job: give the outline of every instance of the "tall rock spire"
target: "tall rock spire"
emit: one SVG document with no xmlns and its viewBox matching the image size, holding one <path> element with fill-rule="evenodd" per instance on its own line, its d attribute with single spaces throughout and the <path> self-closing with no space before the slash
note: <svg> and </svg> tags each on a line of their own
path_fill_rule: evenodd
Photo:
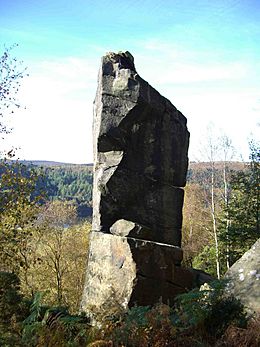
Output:
<svg viewBox="0 0 260 347">
<path fill-rule="evenodd" d="M 105 305 L 114 308 L 125 308 L 135 302 L 141 305 L 152 304 L 161 298 L 166 302 L 192 284 L 190 276 L 183 277 L 180 272 L 185 270 L 180 267 L 182 257 L 181 242 L 182 210 L 188 160 L 189 133 L 186 124 L 186 118 L 166 98 L 161 95 L 137 74 L 132 56 L 129 52 L 107 53 L 103 58 L 98 80 L 98 87 L 94 105 L 94 120 L 93 124 L 94 150 L 93 219 L 86 280 L 81 309 L 90 313 L 94 306 L 97 313 Z"/>
</svg>

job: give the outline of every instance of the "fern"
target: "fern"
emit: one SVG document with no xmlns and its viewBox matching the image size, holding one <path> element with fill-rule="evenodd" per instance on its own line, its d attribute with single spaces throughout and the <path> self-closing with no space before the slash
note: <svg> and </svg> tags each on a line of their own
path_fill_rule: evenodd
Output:
<svg viewBox="0 0 260 347">
<path fill-rule="evenodd" d="M 42 292 L 37 292 L 34 296 L 33 301 L 30 308 L 30 314 L 24 321 L 24 323 L 25 325 L 34 323 L 38 321 L 41 315 L 42 311 L 42 304 L 41 304 L 44 293 Z"/>
</svg>

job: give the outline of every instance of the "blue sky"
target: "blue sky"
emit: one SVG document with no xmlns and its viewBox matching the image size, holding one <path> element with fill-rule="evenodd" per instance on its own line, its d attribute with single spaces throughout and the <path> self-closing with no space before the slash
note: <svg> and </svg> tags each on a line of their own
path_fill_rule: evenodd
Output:
<svg viewBox="0 0 260 347">
<path fill-rule="evenodd" d="M 141 76 L 165 96 L 187 117 L 189 129 L 191 133 L 190 156 L 191 160 L 202 159 L 200 149 L 206 142 L 206 130 L 209 123 L 214 123 L 214 135 L 224 132 L 231 138 L 238 153 L 247 159 L 247 143 L 250 136 L 259 137 L 260 85 L 260 2 L 256 0 L 196 0 L 183 0 L 161 1 L 151 0 L 113 1 L 103 0 L 99 1 L 77 0 L 71 1 L 51 0 L 0 0 L 0 48 L 16 43 L 20 44 L 14 53 L 27 67 L 30 75 L 24 82 L 21 88 L 19 98 L 27 108 L 15 113 L 12 123 L 14 130 L 7 142 L 21 148 L 18 153 L 22 159 L 41 159 L 80 163 L 92 162 L 92 109 L 97 83 L 97 75 L 101 56 L 109 51 L 128 50 L 134 55 L 137 70 Z"/>
</svg>

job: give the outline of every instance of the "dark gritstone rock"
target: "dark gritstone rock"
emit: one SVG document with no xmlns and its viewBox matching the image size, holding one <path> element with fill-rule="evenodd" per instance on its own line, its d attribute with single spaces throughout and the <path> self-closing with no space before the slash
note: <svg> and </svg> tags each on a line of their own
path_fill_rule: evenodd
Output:
<svg viewBox="0 0 260 347">
<path fill-rule="evenodd" d="M 182 210 L 188 160 L 187 156 L 189 137 L 186 125 L 186 118 L 167 100 L 138 75 L 135 69 L 134 60 L 129 52 L 121 53 L 109 53 L 103 57 L 99 76 L 97 93 L 94 106 L 94 176 L 93 199 L 93 229 L 90 247 L 88 271 L 82 306 L 83 311 L 87 311 L 87 302 L 102 304 L 102 300 L 108 300 L 110 288 L 121 305 L 126 307 L 131 302 L 150 304 L 162 297 L 166 300 L 184 290 L 183 284 L 175 281 L 182 258 L 181 245 Z M 122 260 L 121 268 L 114 263 L 115 259 Z M 193 280 L 190 278 L 185 285 Z M 146 293 L 150 287 L 150 294 Z"/>
</svg>

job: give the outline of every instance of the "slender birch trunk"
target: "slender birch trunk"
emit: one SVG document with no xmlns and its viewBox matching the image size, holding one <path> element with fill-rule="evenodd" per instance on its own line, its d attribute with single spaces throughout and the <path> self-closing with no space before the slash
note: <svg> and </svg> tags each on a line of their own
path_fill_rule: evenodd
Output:
<svg viewBox="0 0 260 347">
<path fill-rule="evenodd" d="M 216 270 L 218 279 L 220 279 L 220 271 L 219 252 L 218 238 L 217 231 L 216 215 L 215 204 L 215 167 L 214 162 L 212 159 L 211 166 L 211 212 L 212 218 L 213 230 L 215 245 L 216 265 Z"/>
<path fill-rule="evenodd" d="M 230 267 L 230 258 L 229 239 L 229 232 L 230 222 L 228 210 L 228 201 L 229 203 L 228 194 L 228 188 L 226 170 L 227 170 L 226 165 L 226 158 L 225 158 L 223 170 L 224 191 L 224 196 L 225 212 L 225 216 L 226 224 L 225 228 L 226 244 L 226 265 L 228 270 Z"/>
</svg>

